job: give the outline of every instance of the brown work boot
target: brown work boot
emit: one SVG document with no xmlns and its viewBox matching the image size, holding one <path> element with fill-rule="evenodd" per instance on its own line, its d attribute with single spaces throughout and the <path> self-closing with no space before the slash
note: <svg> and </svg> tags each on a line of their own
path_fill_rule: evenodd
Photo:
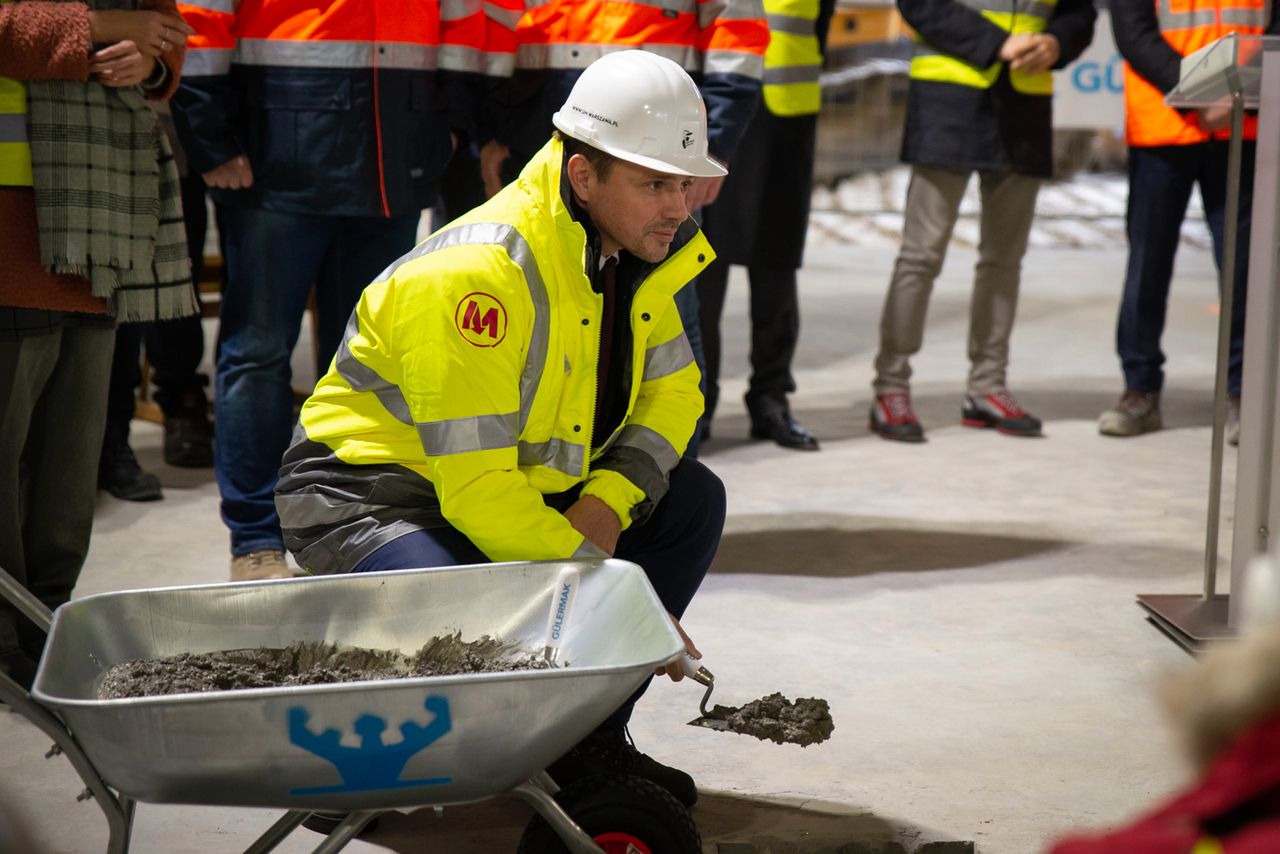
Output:
<svg viewBox="0 0 1280 854">
<path fill-rule="evenodd" d="M 1162 426 L 1158 391 L 1146 392 L 1126 390 L 1121 397 L 1115 407 L 1102 413 L 1099 419 L 1098 430 L 1103 435 L 1124 437 L 1133 436 L 1160 430 Z"/>
<path fill-rule="evenodd" d="M 233 556 L 231 562 L 231 581 L 240 581 L 291 578 L 292 573 L 285 560 L 284 551 L 276 549 L 261 549 L 242 555 Z"/>
</svg>

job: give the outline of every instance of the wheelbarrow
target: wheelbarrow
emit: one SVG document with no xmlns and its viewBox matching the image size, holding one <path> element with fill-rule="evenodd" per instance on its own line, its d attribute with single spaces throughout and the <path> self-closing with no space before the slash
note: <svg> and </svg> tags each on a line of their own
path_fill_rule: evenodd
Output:
<svg viewBox="0 0 1280 854">
<path fill-rule="evenodd" d="M 378 813 L 399 808 L 459 805 L 504 795 L 522 799 L 537 812 L 519 845 L 522 853 L 700 852 L 700 843 L 688 812 L 664 791 L 638 778 L 587 778 L 562 793 L 544 770 L 612 713 L 655 669 L 684 655 L 684 645 L 642 570 L 631 562 L 611 560 L 513 563 L 136 590 L 93 595 L 49 611 L 0 570 L 0 592 L 50 633 L 30 693 L 0 673 L 0 698 L 47 733 L 75 767 L 108 820 L 108 854 L 126 854 L 136 802 L 288 809 L 246 852 L 271 852 L 314 810 L 350 813 L 314 850 L 318 854 L 339 851 Z M 436 636 L 457 631 L 465 641 L 489 634 L 529 651 L 541 650 L 548 606 L 563 568 L 576 568 L 581 578 L 571 623 L 562 636 L 559 668 L 99 700 L 96 688 L 109 667 L 133 659 L 316 642 L 412 652 Z"/>
</svg>

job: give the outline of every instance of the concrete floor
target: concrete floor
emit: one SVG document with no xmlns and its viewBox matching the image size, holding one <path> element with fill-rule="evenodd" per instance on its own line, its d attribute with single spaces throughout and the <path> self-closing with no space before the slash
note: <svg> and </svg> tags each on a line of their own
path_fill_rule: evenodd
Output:
<svg viewBox="0 0 1280 854">
<path fill-rule="evenodd" d="M 1185 775 L 1151 697 L 1151 687 L 1168 669 L 1189 666 L 1189 659 L 1142 618 L 1135 593 L 1199 591 L 1204 537 L 1216 317 L 1213 267 L 1207 251 L 1183 247 L 1169 313 L 1166 431 L 1134 440 L 1098 436 L 1095 418 L 1121 391 L 1112 338 L 1124 250 L 1033 250 L 1026 259 L 1022 306 L 1013 344 L 1012 390 L 1046 421 L 1047 439 L 1019 440 L 959 426 L 972 250 L 954 250 L 932 302 L 926 346 L 916 362 L 915 399 L 930 440 L 916 447 L 882 441 L 866 433 L 871 358 L 892 249 L 816 242 L 802 279 L 804 328 L 794 412 L 824 440 L 821 453 L 803 454 L 745 440 L 746 418 L 739 405 L 745 373 L 745 289 L 737 277 L 727 311 L 724 401 L 703 458 L 727 484 L 731 518 L 716 565 L 684 621 L 717 676 L 716 701 L 743 702 L 770 692 L 829 698 L 837 728 L 831 742 L 802 750 L 685 726 L 701 698 L 696 685 L 655 684 L 639 707 L 631 731 L 640 748 L 693 774 L 705 795 L 694 812 L 708 851 L 913 851 L 934 840 L 973 840 L 982 854 L 1031 854 L 1066 829 L 1114 824 L 1176 789 Z M 166 500 L 145 506 L 101 497 L 92 550 L 76 594 L 224 580 L 228 557 L 212 474 L 163 466 L 157 427 L 137 425 L 134 445 L 143 464 L 163 478 Z M 42 852 L 97 852 L 106 844 L 105 822 L 93 805 L 72 800 L 81 787 L 64 759 L 44 760 L 47 739 L 18 715 L 0 714 L 0 802 L 32 831 Z M 350 852 L 512 852 L 529 812 L 514 801 L 394 815 Z M 170 853 L 241 850 L 274 820 L 268 811 L 140 805 L 133 850 Z M 1235 452 L 1228 450 L 1222 550 L 1229 551 Z M 319 838 L 300 830 L 280 851 L 310 851 Z"/>
</svg>

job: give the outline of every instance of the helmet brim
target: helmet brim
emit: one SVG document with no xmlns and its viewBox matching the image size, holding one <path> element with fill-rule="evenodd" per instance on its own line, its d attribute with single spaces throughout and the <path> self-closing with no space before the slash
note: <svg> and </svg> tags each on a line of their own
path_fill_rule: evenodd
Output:
<svg viewBox="0 0 1280 854">
<path fill-rule="evenodd" d="M 621 160 L 660 172 L 690 177 L 722 177 L 728 174 L 727 168 L 708 156 L 683 159 L 678 163 L 663 159 L 639 154 L 592 139 L 585 139 L 575 133 L 576 127 L 562 119 L 561 114 L 558 110 L 553 116 L 553 125 L 567 136 L 574 138 Z"/>
</svg>

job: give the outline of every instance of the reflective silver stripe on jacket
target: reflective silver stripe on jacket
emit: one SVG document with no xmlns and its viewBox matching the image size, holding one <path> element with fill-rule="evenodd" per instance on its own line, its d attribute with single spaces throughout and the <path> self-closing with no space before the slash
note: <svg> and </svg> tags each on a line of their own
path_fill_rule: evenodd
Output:
<svg viewBox="0 0 1280 854">
<path fill-rule="evenodd" d="M 1264 30 L 1271 20 L 1271 2 L 1267 2 L 1256 8 L 1241 6 L 1213 9 L 1199 9 L 1187 11 L 1174 12 L 1171 0 L 1161 0 L 1157 7 L 1157 17 L 1161 31 L 1180 30 L 1211 26 L 1219 24 Z"/>
<path fill-rule="evenodd" d="M 777 14 L 767 14 L 767 21 L 770 32 L 777 32 L 800 36 L 816 36 L 816 21 L 800 16 Z"/>
<path fill-rule="evenodd" d="M 25 116 L 18 114 L 0 114 L 0 143 L 27 142 L 27 136 Z"/>
<path fill-rule="evenodd" d="M 686 335 L 682 333 L 668 342 L 648 348 L 645 354 L 643 374 L 643 381 L 655 380 L 678 372 L 694 362 L 693 351 Z"/>
<path fill-rule="evenodd" d="M 233 49 L 227 48 L 200 48 L 188 50 L 185 56 L 182 72 L 183 77 L 224 75 L 229 73 L 232 63 Z"/>
<path fill-rule="evenodd" d="M 522 69 L 584 69 L 597 59 L 608 53 L 629 49 L 630 45 L 614 45 L 558 43 L 554 44 L 521 44 L 517 52 L 516 67 Z M 647 44 L 645 50 L 675 61 L 689 71 L 698 71 L 701 65 L 699 51 L 691 46 L 664 45 Z"/>
<path fill-rule="evenodd" d="M 585 445 L 558 439 L 552 439 L 542 443 L 534 443 L 520 442 L 518 450 L 518 464 L 522 466 L 541 465 L 574 476 L 581 476 L 584 468 L 587 450 Z"/>
<path fill-rule="evenodd" d="M 409 406 L 400 388 L 382 377 L 373 369 L 357 360 L 350 350 L 350 342 L 359 333 L 357 312 L 353 311 L 345 331 L 344 337 L 335 356 L 335 367 L 348 386 L 356 391 L 373 393 L 386 410 L 399 421 L 407 425 L 414 424 Z"/>
<path fill-rule="evenodd" d="M 487 18 L 496 22 L 509 29 L 514 30 L 520 19 L 524 14 L 523 10 L 509 9 L 487 1 L 484 5 L 484 12 Z"/>
<path fill-rule="evenodd" d="M 724 16 L 728 11 L 730 5 L 728 0 L 706 0 L 697 4 L 697 10 L 699 26 L 703 29 L 710 27 L 718 17 Z"/>
<path fill-rule="evenodd" d="M 492 77 L 510 77 L 514 71 L 516 57 L 514 53 L 485 52 L 483 59 L 483 73 Z"/>
<path fill-rule="evenodd" d="M 454 227 L 437 234 L 389 266 L 375 281 L 383 281 L 391 277 L 402 265 L 442 249 L 468 245 L 475 246 L 487 245 L 501 247 L 507 255 L 521 270 L 526 281 L 534 311 L 534 319 L 525 362 L 520 379 L 520 400 L 519 425 L 515 435 L 523 432 L 540 383 L 549 346 L 550 307 L 546 287 L 531 247 L 514 226 L 503 223 L 472 223 Z"/>
<path fill-rule="evenodd" d="M 651 428 L 642 425 L 630 424 L 623 428 L 614 446 L 614 450 L 625 447 L 641 451 L 655 462 L 664 475 L 672 470 L 679 463 L 679 455 L 673 445 L 664 437 Z"/>
<path fill-rule="evenodd" d="M 444 70 L 482 73 L 486 59 L 483 52 L 479 49 L 457 45 L 442 45 L 439 49 L 439 67 Z"/>
<path fill-rule="evenodd" d="M 247 65 L 265 65 L 304 68 L 364 68 L 379 67 L 412 70 L 433 70 L 437 64 L 437 46 L 392 42 L 344 41 L 304 41 L 277 39 L 240 39 L 233 61 Z"/>
<path fill-rule="evenodd" d="M 487 450 L 496 450 L 514 447 L 516 443 L 518 424 L 518 413 L 473 416 L 422 423 L 416 427 L 425 452 L 431 456 L 438 456 Z"/>
<path fill-rule="evenodd" d="M 440 0 L 440 21 L 454 21 L 467 18 L 480 12 L 483 4 L 482 0 Z"/>
<path fill-rule="evenodd" d="M 1015 7 L 1015 13 L 1020 16 L 1025 16 L 1041 18 L 1047 21 L 1052 17 L 1055 8 L 1055 4 L 1041 0 L 1017 0 Z"/>
<path fill-rule="evenodd" d="M 763 20 L 765 16 L 762 0 L 729 0 L 724 9 L 720 10 L 715 17 L 724 20 L 750 20 L 754 19 Z M 702 8 L 700 5 L 700 13 Z"/>
<path fill-rule="evenodd" d="M 782 66 L 765 69 L 763 79 L 764 84 L 777 85 L 813 82 L 818 81 L 820 76 L 820 67 L 816 65 L 797 65 L 795 66 Z"/>
<path fill-rule="evenodd" d="M 277 508 L 282 519 L 287 519 L 287 526 L 294 529 L 333 525 L 352 519 L 364 517 L 386 509 L 388 505 L 367 503 L 324 493 L 314 492 L 283 493 L 276 497 Z"/>
<path fill-rule="evenodd" d="M 703 69 L 705 73 L 739 74 L 757 80 L 762 79 L 764 68 L 764 56 L 742 51 L 713 50 L 706 53 Z"/>
</svg>

